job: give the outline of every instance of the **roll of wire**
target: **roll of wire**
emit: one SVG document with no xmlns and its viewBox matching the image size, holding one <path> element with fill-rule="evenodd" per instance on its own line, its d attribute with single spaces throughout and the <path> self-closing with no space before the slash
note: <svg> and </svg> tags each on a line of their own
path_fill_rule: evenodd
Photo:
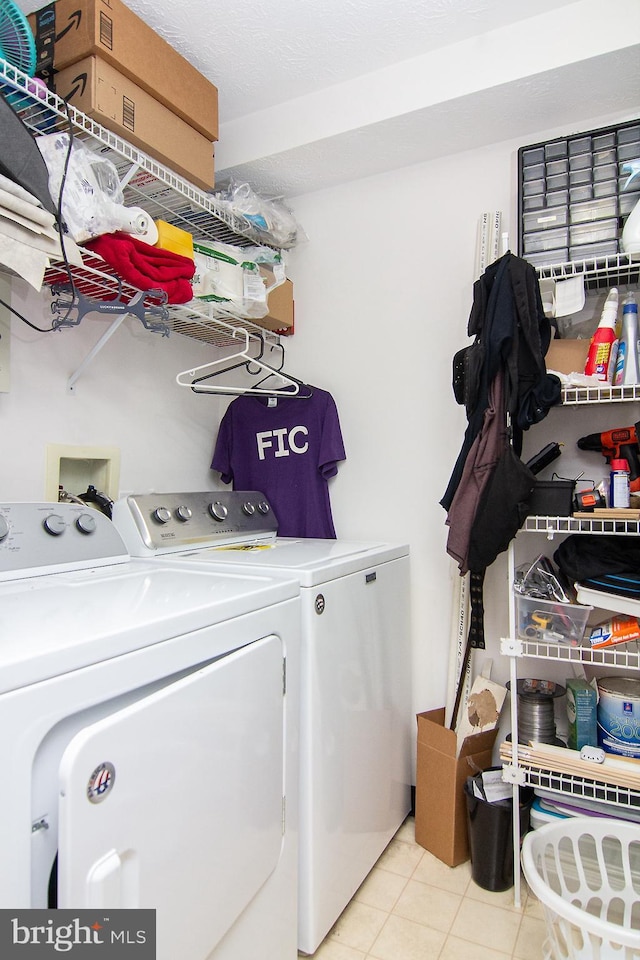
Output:
<svg viewBox="0 0 640 960">
<path fill-rule="evenodd" d="M 532 679 L 518 680 L 517 686 L 518 704 L 518 742 L 527 745 L 530 741 L 554 744 L 563 743 L 556 736 L 556 732 L 554 708 L 554 700 L 566 693 L 565 688 L 551 681 Z"/>
</svg>

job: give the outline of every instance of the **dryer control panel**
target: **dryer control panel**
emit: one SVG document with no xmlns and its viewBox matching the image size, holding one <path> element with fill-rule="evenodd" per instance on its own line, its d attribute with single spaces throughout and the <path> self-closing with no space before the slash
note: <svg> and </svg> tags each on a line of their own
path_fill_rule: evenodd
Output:
<svg viewBox="0 0 640 960">
<path fill-rule="evenodd" d="M 255 544 L 262 541 L 269 542 L 277 538 L 277 519 L 266 497 L 258 491 L 208 491 L 203 492 L 132 495 L 116 501 L 113 506 L 112 518 L 124 541 L 131 556 L 143 557 L 212 546 Z"/>
<path fill-rule="evenodd" d="M 41 575 L 67 570 L 127 562 L 129 557 L 122 539 L 108 517 L 84 504 L 53 502 L 16 502 L 12 503 L 0 503 L 0 581 Z"/>
</svg>

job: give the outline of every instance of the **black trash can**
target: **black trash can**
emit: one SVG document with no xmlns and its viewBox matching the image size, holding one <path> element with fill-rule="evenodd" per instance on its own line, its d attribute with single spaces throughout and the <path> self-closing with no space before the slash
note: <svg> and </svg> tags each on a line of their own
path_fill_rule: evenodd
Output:
<svg viewBox="0 0 640 960">
<path fill-rule="evenodd" d="M 514 884 L 513 863 L 512 797 L 492 802 L 486 801 L 482 787 L 482 772 L 466 779 L 464 787 L 466 798 L 469 842 L 473 880 L 484 889 L 495 892 L 505 891 Z M 531 787 L 520 787 L 520 838 L 522 839 L 529 829 L 530 810 L 535 794 Z M 474 783 L 478 784 L 483 797 L 475 796 Z M 494 770 L 503 768 L 490 768 Z"/>
</svg>

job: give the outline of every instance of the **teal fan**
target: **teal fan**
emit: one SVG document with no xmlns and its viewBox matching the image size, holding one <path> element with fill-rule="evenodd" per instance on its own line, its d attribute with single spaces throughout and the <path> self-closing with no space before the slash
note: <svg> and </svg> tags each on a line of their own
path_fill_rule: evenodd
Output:
<svg viewBox="0 0 640 960">
<path fill-rule="evenodd" d="M 0 0 L 0 57 L 14 67 L 30 77 L 34 76 L 36 65 L 36 52 L 34 36 L 27 19 L 21 11 L 12 0 Z M 20 94 L 16 92 L 8 93 L 6 83 L 1 81 L 0 86 L 10 103 L 20 98 Z"/>
</svg>

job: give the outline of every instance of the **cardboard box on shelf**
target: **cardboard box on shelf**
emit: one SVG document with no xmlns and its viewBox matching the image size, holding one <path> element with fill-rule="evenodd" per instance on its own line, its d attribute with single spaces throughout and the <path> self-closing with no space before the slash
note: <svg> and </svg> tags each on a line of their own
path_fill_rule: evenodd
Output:
<svg viewBox="0 0 640 960">
<path fill-rule="evenodd" d="M 214 145 L 186 122 L 109 64 L 96 57 L 89 57 L 68 67 L 57 74 L 57 90 L 60 95 L 78 109 L 193 184 L 205 190 L 211 190 L 214 185 Z"/>
<path fill-rule="evenodd" d="M 57 0 L 27 17 L 36 39 L 38 73 L 49 70 L 49 62 L 57 72 L 91 55 L 98 56 L 109 63 L 209 140 L 218 140 L 218 97 L 216 87 L 120 0 Z"/>
<path fill-rule="evenodd" d="M 447 865 L 454 867 L 470 858 L 464 785 L 466 778 L 492 766 L 492 753 L 497 733 L 497 728 L 465 738 L 458 752 L 458 739 L 456 733 L 444 727 L 445 708 L 441 708 L 418 714 L 416 797 L 415 806 L 415 840 Z"/>
<path fill-rule="evenodd" d="M 547 370 L 555 370 L 564 374 L 583 373 L 590 343 L 589 339 L 574 340 L 570 339 L 552 339 L 545 360 Z"/>
<path fill-rule="evenodd" d="M 276 287 L 267 294 L 268 314 L 263 318 L 254 320 L 253 322 L 267 329 L 274 331 L 285 331 L 289 333 L 293 333 L 294 316 L 293 283 L 287 278 L 283 283 Z"/>
</svg>

